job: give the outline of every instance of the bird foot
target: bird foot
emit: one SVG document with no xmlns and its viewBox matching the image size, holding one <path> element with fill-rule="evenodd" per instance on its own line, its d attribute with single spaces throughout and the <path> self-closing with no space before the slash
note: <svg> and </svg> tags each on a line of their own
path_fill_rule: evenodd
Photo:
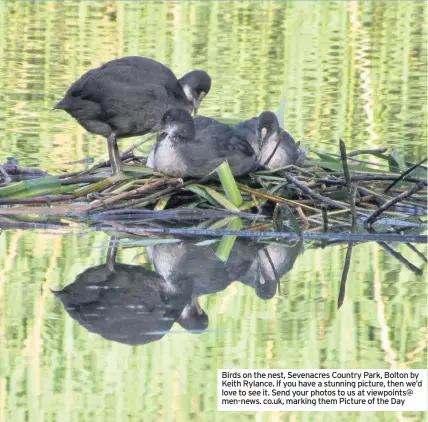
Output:
<svg viewBox="0 0 428 422">
<path fill-rule="evenodd" d="M 121 169 L 120 171 L 114 172 L 112 172 L 111 180 L 112 179 L 114 181 L 121 181 L 127 179 L 127 177 L 123 172 Z"/>
</svg>

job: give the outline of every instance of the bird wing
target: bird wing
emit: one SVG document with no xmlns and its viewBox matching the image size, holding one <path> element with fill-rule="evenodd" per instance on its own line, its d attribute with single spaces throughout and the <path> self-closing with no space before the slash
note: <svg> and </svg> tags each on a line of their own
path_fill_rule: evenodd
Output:
<svg viewBox="0 0 428 422">
<path fill-rule="evenodd" d="M 206 117 L 204 116 L 198 115 L 194 117 L 194 121 L 195 127 L 196 132 L 201 132 L 201 131 L 212 127 L 217 124 L 222 125 L 223 124 L 211 118 Z"/>
<path fill-rule="evenodd" d="M 82 85 L 78 95 L 85 99 L 97 102 L 101 102 L 105 97 L 114 94 L 118 94 L 125 89 L 126 93 L 143 89 L 147 86 L 155 85 L 161 87 L 165 90 L 182 92 L 181 87 L 176 79 L 168 80 L 164 78 L 157 78 L 156 75 L 147 74 L 147 72 L 141 72 L 138 68 L 130 66 L 121 66 L 117 65 L 115 66 L 103 68 L 89 74 Z"/>
<path fill-rule="evenodd" d="M 299 153 L 298 152 L 297 146 L 293 138 L 288 132 L 284 130 L 282 134 L 282 138 L 283 140 L 282 145 L 284 150 L 286 150 L 290 157 L 292 162 L 295 163 L 298 158 Z"/>
<path fill-rule="evenodd" d="M 140 78 L 148 80 L 155 78 L 162 83 L 166 83 L 169 81 L 176 81 L 177 79 L 173 72 L 166 66 L 154 60 L 145 57 L 137 56 L 128 56 L 109 61 L 98 68 L 100 70 L 116 67 L 126 67 L 136 69 Z"/>
<path fill-rule="evenodd" d="M 234 129 L 216 120 L 201 116 L 195 118 L 195 124 L 196 134 L 195 138 L 197 142 L 201 142 L 205 147 L 214 149 L 217 154 L 212 154 L 222 157 L 228 158 L 233 154 L 240 154 L 249 157 L 255 154 L 253 149 L 243 136 Z"/>
<path fill-rule="evenodd" d="M 250 119 L 239 123 L 235 126 L 235 130 L 242 131 L 247 131 L 251 133 L 255 133 L 257 125 L 258 118 L 256 117 L 254 117 Z"/>
<path fill-rule="evenodd" d="M 109 84 L 114 80 L 130 84 L 139 83 L 137 84 L 155 82 L 170 89 L 175 89 L 179 83 L 173 72 L 169 68 L 158 62 L 144 57 L 133 56 L 129 56 L 110 61 L 97 68 L 88 71 L 77 81 L 72 86 L 72 90 L 74 95 L 84 96 L 92 91 L 85 92 L 88 88 L 89 80 L 91 86 L 98 85 L 105 89 L 105 83 Z"/>
<path fill-rule="evenodd" d="M 156 65 L 145 67 L 132 65 L 119 59 L 119 60 L 107 63 L 99 68 L 90 70 L 71 86 L 67 92 L 67 96 L 75 97 L 98 104 L 101 108 L 101 112 L 104 118 L 128 111 L 144 109 L 150 103 L 157 102 L 158 104 L 163 102 L 173 105 L 187 100 L 181 86 L 171 71 L 159 63 L 149 60 Z M 159 74 L 155 70 L 160 70 Z"/>
<path fill-rule="evenodd" d="M 259 139 L 257 138 L 256 131 L 258 118 L 254 117 L 254 118 L 244 121 L 235 126 L 235 130 L 240 137 L 245 139 L 254 149 L 259 149 Z"/>
<path fill-rule="evenodd" d="M 255 155 L 254 150 L 248 142 L 237 134 L 233 130 L 229 138 L 224 138 L 219 140 L 218 145 L 218 149 L 221 155 L 227 158 L 231 157 L 233 155 L 248 157 Z"/>
</svg>

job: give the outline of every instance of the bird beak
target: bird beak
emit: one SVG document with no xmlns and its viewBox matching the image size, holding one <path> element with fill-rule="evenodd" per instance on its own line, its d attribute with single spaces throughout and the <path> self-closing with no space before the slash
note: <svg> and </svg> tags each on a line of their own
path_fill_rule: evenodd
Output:
<svg viewBox="0 0 428 422">
<path fill-rule="evenodd" d="M 187 319 L 192 312 L 192 311 L 196 311 L 197 315 L 202 315 L 204 312 L 199 303 L 197 299 L 198 298 L 192 298 L 187 304 L 184 308 L 180 316 L 181 319 Z"/>
<path fill-rule="evenodd" d="M 265 136 L 266 138 L 267 133 L 267 129 L 266 128 L 262 128 L 261 133 L 261 140 L 263 143 Z"/>
<path fill-rule="evenodd" d="M 200 316 L 201 315 L 204 313 L 204 312 L 201 307 L 197 299 L 198 298 L 192 298 L 191 304 Z"/>
<path fill-rule="evenodd" d="M 194 102 L 194 115 L 196 116 L 201 102 L 205 96 L 207 94 L 203 91 L 202 91 L 199 96 Z"/>
<path fill-rule="evenodd" d="M 266 127 L 262 128 L 260 133 L 261 137 L 260 142 L 260 149 L 261 149 L 264 143 L 267 133 L 267 129 L 265 128 Z"/>
</svg>

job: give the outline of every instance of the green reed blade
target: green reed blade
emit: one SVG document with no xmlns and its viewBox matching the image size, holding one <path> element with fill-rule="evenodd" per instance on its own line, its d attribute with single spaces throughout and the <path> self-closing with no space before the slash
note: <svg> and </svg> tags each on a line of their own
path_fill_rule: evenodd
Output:
<svg viewBox="0 0 428 422">
<path fill-rule="evenodd" d="M 237 236 L 223 236 L 216 250 L 216 256 L 224 262 L 226 262 L 232 250 Z M 236 218 L 229 224 L 228 229 L 231 230 L 240 230 L 243 226 L 242 220 L 240 218 Z"/>
<path fill-rule="evenodd" d="M 279 106 L 277 112 L 275 113 L 278 119 L 278 120 L 280 127 L 284 128 L 285 120 L 286 105 L 287 103 L 286 97 L 287 92 L 285 90 L 281 97 Z"/>
<path fill-rule="evenodd" d="M 165 195 L 164 197 L 160 198 L 156 205 L 154 209 L 157 210 L 164 210 L 168 202 L 171 197 L 171 193 L 170 195 Z"/>
<path fill-rule="evenodd" d="M 238 207 L 242 204 L 243 200 L 237 185 L 230 168 L 229 164 L 225 161 L 216 169 L 222 185 L 227 197 L 232 204 L 236 207 Z"/>
<path fill-rule="evenodd" d="M 233 211 L 239 212 L 239 209 L 222 195 L 213 189 L 209 187 L 204 186 L 204 188 L 209 195 L 217 202 L 228 210 Z"/>
<path fill-rule="evenodd" d="M 40 196 L 44 194 L 51 194 L 52 190 L 61 187 L 61 181 L 58 177 L 54 176 L 47 176 L 34 179 L 21 181 L 21 182 L 11 184 L 0 189 L 0 198 L 9 198 L 14 199 L 30 197 L 35 196 Z"/>
<path fill-rule="evenodd" d="M 210 195 L 204 190 L 205 188 L 204 186 L 192 184 L 193 185 L 190 185 L 186 186 L 186 190 L 188 190 L 194 193 L 207 201 L 212 205 L 217 205 L 216 203 Z"/>
<path fill-rule="evenodd" d="M 120 240 L 119 243 L 122 247 L 142 247 L 158 245 L 163 244 L 179 243 L 180 239 L 158 238 L 144 238 L 146 239 L 126 240 Z"/>
</svg>

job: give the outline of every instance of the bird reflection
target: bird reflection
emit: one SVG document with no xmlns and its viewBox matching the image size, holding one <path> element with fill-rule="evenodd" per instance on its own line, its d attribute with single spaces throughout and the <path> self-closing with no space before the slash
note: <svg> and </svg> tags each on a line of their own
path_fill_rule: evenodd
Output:
<svg viewBox="0 0 428 422">
<path fill-rule="evenodd" d="M 74 282 L 63 289 L 54 293 L 60 300 L 71 317 L 77 321 L 89 331 L 96 333 L 109 340 L 132 345 L 145 344 L 161 339 L 171 328 L 176 321 L 185 329 L 194 332 L 202 332 L 208 327 L 208 318 L 206 314 L 200 307 L 196 298 L 192 297 L 192 284 L 184 278 L 177 278 L 173 284 L 167 281 L 156 273 L 141 266 L 116 263 L 117 239 L 111 239 L 106 264 L 100 265 L 90 268 L 79 274 Z"/>
<path fill-rule="evenodd" d="M 271 299 L 277 291 L 280 278 L 291 270 L 299 254 L 303 251 L 302 241 L 291 245 L 258 243 L 247 239 L 237 239 L 226 262 L 217 257 L 214 244 L 210 247 L 197 245 L 191 239 L 175 244 L 156 245 L 148 248 L 149 254 L 157 273 L 173 284 L 176 279 L 187 278 L 193 285 L 193 297 L 220 292 L 225 289 L 234 281 L 238 280 L 254 289 L 258 297 L 262 299 Z"/>
<path fill-rule="evenodd" d="M 178 280 L 185 278 L 193 284 L 193 296 L 196 297 L 219 292 L 227 288 L 231 282 L 238 279 L 248 271 L 257 255 L 258 250 L 263 246 L 255 242 L 244 239 L 237 239 L 226 261 L 221 260 L 216 254 L 217 242 L 207 246 L 199 246 L 195 240 L 184 240 L 177 244 L 165 244 L 148 247 L 148 252 L 157 273 L 173 284 Z"/>
<path fill-rule="evenodd" d="M 256 295 L 262 299 L 271 299 L 279 289 L 279 279 L 292 269 L 297 257 L 303 249 L 301 241 L 293 245 L 265 244 L 246 239 L 236 239 L 226 262 L 219 258 L 216 253 L 217 242 L 202 246 L 195 240 L 185 240 L 172 244 L 161 244 L 147 248 L 155 272 L 141 266 L 116 263 L 117 239 L 112 238 L 107 254 L 106 263 L 89 268 L 77 276 L 76 280 L 61 290 L 53 292 L 61 301 L 69 315 L 89 331 L 96 333 L 109 340 L 132 345 L 140 345 L 159 340 L 170 331 L 175 321 L 186 330 L 195 333 L 203 332 L 208 326 L 208 315 L 199 307 L 198 296 L 217 293 L 225 289 L 233 282 L 238 280 L 254 289 Z"/>
<path fill-rule="evenodd" d="M 250 268 L 244 276 L 239 279 L 243 284 L 253 287 L 258 297 L 267 300 L 273 298 L 279 288 L 280 279 L 292 269 L 297 258 L 303 251 L 303 241 L 291 245 L 273 244 L 266 245 L 263 249 L 259 250 Z"/>
</svg>

